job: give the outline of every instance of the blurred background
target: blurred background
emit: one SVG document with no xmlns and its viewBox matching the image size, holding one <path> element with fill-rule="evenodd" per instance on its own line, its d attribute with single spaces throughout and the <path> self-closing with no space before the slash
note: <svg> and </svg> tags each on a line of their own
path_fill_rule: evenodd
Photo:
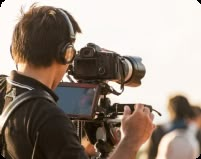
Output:
<svg viewBox="0 0 201 159">
<path fill-rule="evenodd" d="M 199 72 L 201 67 L 201 19 L 201 4 L 196 0 L 139 0 L 141 1 L 133 0 L 83 0 L 40 0 L 36 1 L 30 0 L 21 0 L 19 1 L 7 0 L 1 4 L 0 13 L 0 73 L 9 74 L 10 70 L 15 69 L 15 66 L 10 56 L 10 46 L 13 28 L 20 14 L 20 8 L 27 9 L 34 2 L 41 4 L 52 5 L 63 8 L 70 12 L 77 20 L 81 27 L 83 33 L 77 36 L 75 47 L 78 50 L 83 47 L 89 42 L 93 42 L 102 47 L 116 52 L 121 55 L 138 56 L 142 58 L 142 62 L 146 68 L 146 74 L 142 81 L 141 87 L 126 87 L 122 95 L 119 96 L 111 95 L 111 102 L 128 103 L 145 103 L 151 105 L 157 110 L 162 113 L 162 117 L 156 115 L 154 120 L 156 124 L 163 123 L 168 120 L 167 107 L 167 101 L 169 97 L 175 94 L 182 94 L 188 97 L 189 101 L 193 104 L 201 105 L 201 76 Z"/>
</svg>

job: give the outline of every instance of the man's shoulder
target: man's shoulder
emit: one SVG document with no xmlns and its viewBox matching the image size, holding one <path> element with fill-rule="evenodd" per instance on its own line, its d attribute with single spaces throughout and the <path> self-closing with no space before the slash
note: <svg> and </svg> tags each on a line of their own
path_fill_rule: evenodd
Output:
<svg viewBox="0 0 201 159">
<path fill-rule="evenodd" d="M 44 98 L 36 98 L 38 99 L 33 99 L 24 103 L 24 106 L 23 104 L 22 108 L 19 113 L 20 115 L 20 112 L 25 111 L 29 114 L 29 113 L 31 114 L 26 116 L 30 119 L 39 120 L 41 120 L 39 121 L 46 123 L 44 122 L 51 121 L 52 123 L 52 120 L 55 121 L 57 120 L 53 120 L 57 118 L 57 119 L 64 120 L 66 123 L 66 118 L 67 118 L 66 114 L 60 109 L 56 103 L 52 103 L 52 102 Z"/>
<path fill-rule="evenodd" d="M 34 98 L 29 100 L 23 104 L 25 106 L 21 106 L 25 108 L 23 109 L 28 109 L 28 110 L 32 111 L 32 113 L 40 115 L 38 114 L 48 114 L 49 117 L 56 115 L 58 116 L 58 114 L 65 115 L 63 111 L 57 106 L 57 104 L 52 102 L 44 97 L 37 97 L 39 98 Z"/>
<path fill-rule="evenodd" d="M 36 99 L 32 99 L 24 103 L 20 106 L 18 110 L 17 109 L 13 115 L 13 119 L 17 119 L 18 123 L 20 123 L 22 119 L 26 122 L 24 123 L 29 123 L 29 126 L 31 127 L 27 127 L 28 129 L 33 130 L 45 129 L 47 127 L 52 126 L 56 127 L 60 125 L 70 124 L 71 121 L 70 120 L 65 114 L 62 110 L 60 110 L 56 104 L 49 101 L 43 98 L 40 98 Z"/>
</svg>

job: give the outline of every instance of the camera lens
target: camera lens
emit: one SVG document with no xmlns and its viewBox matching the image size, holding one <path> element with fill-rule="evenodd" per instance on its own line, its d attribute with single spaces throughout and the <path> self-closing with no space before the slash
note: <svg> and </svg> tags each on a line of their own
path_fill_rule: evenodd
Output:
<svg viewBox="0 0 201 159">
<path fill-rule="evenodd" d="M 125 59 L 124 66 L 125 77 L 124 82 L 125 80 L 124 84 L 127 86 L 135 87 L 140 85 L 141 84 L 141 80 L 144 76 L 146 72 L 145 66 L 143 65 L 141 61 L 143 60 L 139 57 L 129 56 L 124 56 Z"/>
</svg>

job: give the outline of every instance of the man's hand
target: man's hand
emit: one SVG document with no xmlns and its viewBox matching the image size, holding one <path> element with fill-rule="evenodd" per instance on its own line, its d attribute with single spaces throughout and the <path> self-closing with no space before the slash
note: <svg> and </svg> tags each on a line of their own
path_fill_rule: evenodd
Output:
<svg viewBox="0 0 201 159">
<path fill-rule="evenodd" d="M 150 109 L 141 104 L 137 104 L 133 107 L 135 107 L 135 111 L 131 114 L 131 111 L 129 107 L 127 106 L 124 107 L 124 112 L 121 125 L 122 140 L 128 140 L 129 144 L 134 145 L 132 146 L 134 151 L 138 150 L 142 144 L 146 142 L 147 140 L 151 135 L 155 127 L 155 125 L 151 122 L 153 122 L 154 116 L 150 111 Z"/>
<path fill-rule="evenodd" d="M 148 139 L 151 135 L 154 129 L 155 129 L 155 125 L 153 123 L 154 115 L 151 113 L 149 108 L 144 106 L 143 104 L 137 104 L 136 103 L 134 112 L 132 114 L 130 108 L 127 106 L 124 107 L 124 112 L 123 117 L 121 123 L 121 140 L 118 144 L 115 150 L 110 154 L 109 159 L 135 159 L 137 153 L 139 149 Z"/>
</svg>

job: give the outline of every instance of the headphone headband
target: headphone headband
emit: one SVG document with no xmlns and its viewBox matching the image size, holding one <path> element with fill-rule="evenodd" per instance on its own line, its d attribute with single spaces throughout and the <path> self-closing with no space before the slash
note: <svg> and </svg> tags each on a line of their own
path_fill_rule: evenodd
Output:
<svg viewBox="0 0 201 159">
<path fill-rule="evenodd" d="M 58 10 L 63 16 L 68 24 L 70 35 L 71 40 L 74 41 L 75 41 L 75 35 L 73 27 L 71 22 L 68 16 L 62 9 L 58 9 Z"/>
</svg>

